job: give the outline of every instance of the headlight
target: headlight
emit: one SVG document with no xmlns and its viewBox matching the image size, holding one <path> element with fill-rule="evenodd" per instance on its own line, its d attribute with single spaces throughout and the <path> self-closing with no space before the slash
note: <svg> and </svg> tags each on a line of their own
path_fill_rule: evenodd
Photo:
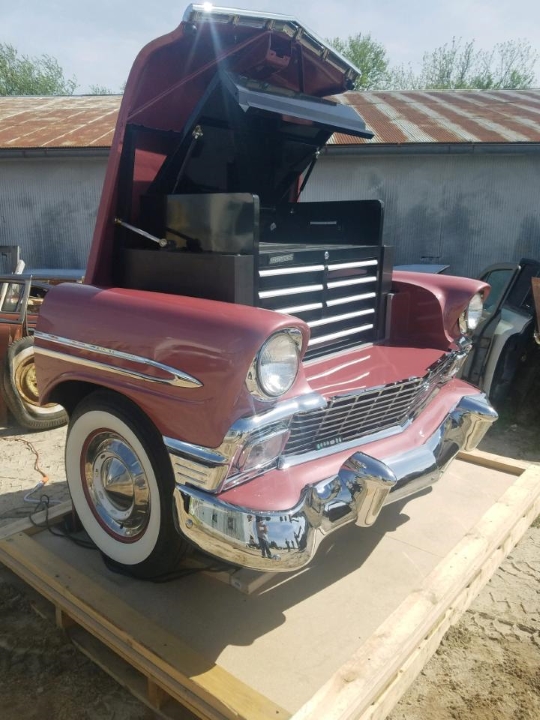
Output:
<svg viewBox="0 0 540 720">
<path fill-rule="evenodd" d="M 461 332 L 465 334 L 466 333 L 474 331 L 477 327 L 482 317 L 483 307 L 483 298 L 481 294 L 477 293 L 472 298 L 467 308 L 461 315 L 459 319 L 459 327 Z"/>
<path fill-rule="evenodd" d="M 302 336 L 300 330 L 292 329 L 278 332 L 270 337 L 263 345 L 253 362 L 247 376 L 246 383 L 251 393 L 260 399 L 266 400 L 281 396 L 289 390 L 295 381 L 298 371 Z"/>
</svg>

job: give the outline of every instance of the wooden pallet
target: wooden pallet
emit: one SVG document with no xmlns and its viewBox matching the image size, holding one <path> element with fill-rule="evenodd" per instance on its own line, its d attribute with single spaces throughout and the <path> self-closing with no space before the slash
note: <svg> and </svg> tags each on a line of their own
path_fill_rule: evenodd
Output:
<svg viewBox="0 0 540 720">
<path fill-rule="evenodd" d="M 78 647 L 162 717 L 209 720 L 273 720 L 288 718 L 292 720 L 383 720 L 437 648 L 445 632 L 464 612 L 540 511 L 540 466 L 526 467 L 523 463 L 483 453 L 462 454 L 463 460 L 515 476 L 503 494 L 423 580 L 357 649 L 295 714 L 279 706 L 279 698 L 273 700 L 201 654 L 162 625 L 148 619 L 119 594 L 106 590 L 82 570 L 64 560 L 38 541 L 37 529 L 20 520 L 0 537 L 0 560 L 54 606 L 57 625 L 66 631 Z M 53 509 L 50 520 L 55 522 L 70 509 L 65 505 Z M 252 582 L 259 586 L 270 579 L 259 574 Z M 239 582 L 245 592 L 254 592 L 247 580 Z M 215 595 L 218 602 L 220 585 L 215 585 Z M 154 591 L 159 599 L 160 585 Z"/>
</svg>

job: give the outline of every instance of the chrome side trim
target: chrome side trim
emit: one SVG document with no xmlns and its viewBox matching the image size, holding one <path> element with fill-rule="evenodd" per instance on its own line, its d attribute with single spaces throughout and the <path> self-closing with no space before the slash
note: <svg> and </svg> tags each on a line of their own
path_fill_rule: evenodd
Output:
<svg viewBox="0 0 540 720">
<path fill-rule="evenodd" d="M 89 367 L 122 375 L 136 379 L 140 379 L 156 383 L 189 388 L 202 387 L 203 383 L 192 376 L 177 369 L 145 357 L 89 343 L 78 341 L 47 333 L 36 331 L 33 335 L 39 339 L 53 344 L 93 353 L 107 357 L 152 367 L 170 375 L 170 378 L 160 378 L 140 372 L 117 367 L 109 364 L 72 355 L 65 352 L 52 350 L 38 346 L 35 351 L 48 356 L 66 360 Z"/>
<path fill-rule="evenodd" d="M 351 522 L 368 527 L 375 521 L 383 506 L 409 496 L 436 482 L 450 462 L 460 450 L 472 450 L 481 439 L 497 416 L 484 394 L 463 397 L 423 445 L 394 457 L 378 459 L 361 452 L 355 452 L 341 467 L 336 475 L 305 487 L 297 504 L 292 508 L 268 511 L 232 505 L 214 495 L 177 483 L 174 493 L 177 526 L 182 535 L 202 550 L 229 562 L 262 571 L 290 571 L 300 569 L 312 559 L 323 537 Z"/>
</svg>

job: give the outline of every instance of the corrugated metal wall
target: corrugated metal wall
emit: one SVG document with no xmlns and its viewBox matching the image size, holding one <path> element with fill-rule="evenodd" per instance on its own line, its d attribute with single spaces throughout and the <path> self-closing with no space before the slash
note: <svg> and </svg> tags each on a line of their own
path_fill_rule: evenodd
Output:
<svg viewBox="0 0 540 720">
<path fill-rule="evenodd" d="M 82 268 L 86 266 L 107 159 L 90 157 L 59 158 L 55 157 L 33 158 L 0 159 L 0 245 L 17 244 L 21 246 L 21 256 L 29 267 L 39 267 Z"/>
<path fill-rule="evenodd" d="M 322 155 L 303 194 L 303 200 L 381 198 L 385 203 L 384 241 L 396 247 L 396 263 L 432 262 L 450 264 L 452 273 L 474 276 L 484 267 L 497 261 L 514 261 L 523 256 L 540 257 L 540 154 L 451 154 L 407 155 Z M 48 157 L 0 159 L 0 244 L 20 244 L 22 257 L 30 267 L 81 268 L 85 266 L 93 231 L 106 165 L 106 158 L 85 157 L 71 158 Z"/>
<path fill-rule="evenodd" d="M 540 257 L 540 154 L 467 154 L 401 155 L 321 155 L 303 195 L 302 200 L 344 200 L 381 198 L 385 204 L 384 242 L 396 247 L 396 264 L 427 262 L 450 264 L 450 273 L 475 276 L 487 265 L 501 261 L 514 261 L 523 256 Z"/>
</svg>

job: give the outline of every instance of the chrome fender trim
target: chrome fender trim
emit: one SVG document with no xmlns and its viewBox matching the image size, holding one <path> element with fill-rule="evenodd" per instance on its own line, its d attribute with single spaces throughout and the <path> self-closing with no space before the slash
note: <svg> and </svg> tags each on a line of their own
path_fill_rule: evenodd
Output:
<svg viewBox="0 0 540 720">
<path fill-rule="evenodd" d="M 141 372 L 78 356 L 65 351 L 52 350 L 40 346 L 36 347 L 36 352 L 51 357 L 83 365 L 91 368 L 150 382 L 188 388 L 195 388 L 202 387 L 203 383 L 185 372 L 149 358 L 89 343 L 73 340 L 44 332 L 36 331 L 34 337 L 54 345 L 92 353 L 111 359 L 121 360 L 147 367 L 152 367 L 164 373 L 169 377 L 158 377 Z"/>
</svg>

